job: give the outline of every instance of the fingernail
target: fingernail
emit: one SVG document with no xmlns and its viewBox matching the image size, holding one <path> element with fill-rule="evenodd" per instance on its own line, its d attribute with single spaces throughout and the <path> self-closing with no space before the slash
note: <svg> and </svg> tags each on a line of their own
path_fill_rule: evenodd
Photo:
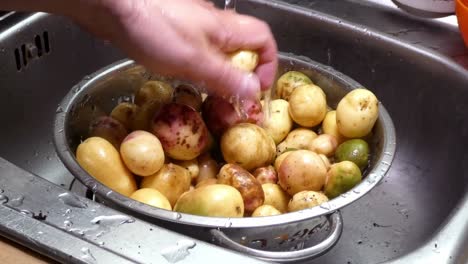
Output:
<svg viewBox="0 0 468 264">
<path fill-rule="evenodd" d="M 247 74 L 244 74 L 241 80 L 241 81 L 238 93 L 239 93 L 239 96 L 246 98 L 256 98 L 260 92 L 260 82 L 258 78 L 255 74 L 251 73 Z"/>
</svg>

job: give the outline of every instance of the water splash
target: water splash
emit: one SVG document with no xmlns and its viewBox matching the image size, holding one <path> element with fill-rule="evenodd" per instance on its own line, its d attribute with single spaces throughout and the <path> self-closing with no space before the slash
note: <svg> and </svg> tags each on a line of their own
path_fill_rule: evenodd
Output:
<svg viewBox="0 0 468 264">
<path fill-rule="evenodd" d="M 92 224 L 107 225 L 119 225 L 127 223 L 132 223 L 136 220 L 128 216 L 122 215 L 112 215 L 110 216 L 98 216 L 92 219 L 91 222 Z"/>
</svg>

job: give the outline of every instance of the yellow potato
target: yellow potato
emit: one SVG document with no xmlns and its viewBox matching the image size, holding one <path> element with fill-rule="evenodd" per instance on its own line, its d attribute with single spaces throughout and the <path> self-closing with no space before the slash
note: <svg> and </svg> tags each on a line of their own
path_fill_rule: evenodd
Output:
<svg viewBox="0 0 468 264">
<path fill-rule="evenodd" d="M 275 144 L 272 138 L 268 135 L 264 129 L 254 124 L 246 123 L 240 123 L 229 128 L 221 137 L 221 150 L 226 163 L 237 164 L 249 171 L 261 167 L 269 165 L 272 163 L 275 157 Z"/>
<path fill-rule="evenodd" d="M 217 184 L 217 181 L 219 181 L 215 178 L 207 178 L 201 181 L 196 184 L 195 188 L 197 188 L 207 185 Z"/>
<path fill-rule="evenodd" d="M 145 188 L 137 190 L 129 197 L 140 202 L 156 207 L 168 210 L 172 210 L 171 204 L 168 200 L 162 193 L 155 189 L 149 188 Z"/>
<path fill-rule="evenodd" d="M 286 157 L 290 154 L 292 153 L 292 151 L 289 151 L 285 152 L 279 155 L 276 159 L 274 163 L 274 167 L 276 171 L 277 173 L 279 169 L 281 165 L 281 164 Z"/>
<path fill-rule="evenodd" d="M 319 155 L 323 162 L 325 166 L 327 171 L 330 169 L 331 165 L 330 161 L 327 156 L 326 156 L 323 154 L 319 154 Z"/>
<path fill-rule="evenodd" d="M 329 157 L 334 155 L 336 149 L 338 145 L 338 143 L 335 137 L 331 135 L 325 134 L 321 134 L 311 142 L 311 148 L 309 149 L 319 154 L 323 154 Z"/>
<path fill-rule="evenodd" d="M 173 89 L 171 85 L 165 82 L 161 81 L 153 81 L 153 80 L 145 83 L 139 90 L 136 94 L 135 99 L 135 103 L 140 106 L 141 106 L 155 100 L 162 102 L 163 104 L 171 102 L 173 98 Z"/>
<path fill-rule="evenodd" d="M 285 100 L 281 99 L 277 99 L 270 102 L 270 113 L 269 119 L 264 120 L 262 126 L 265 130 L 274 140 L 275 144 L 279 144 L 283 139 L 285 139 L 288 134 L 291 130 L 293 125 L 293 121 L 289 114 L 289 103 Z"/>
<path fill-rule="evenodd" d="M 137 113 L 140 107 L 135 104 L 127 102 L 123 102 L 119 104 L 111 111 L 110 116 L 117 120 L 124 125 L 127 130 L 131 131 L 132 129 L 134 120 Z"/>
<path fill-rule="evenodd" d="M 191 177 L 189 172 L 184 168 L 174 164 L 170 163 L 168 164 L 164 164 L 162 168 L 156 173 L 152 175 L 143 178 L 141 184 L 140 188 L 153 188 L 161 192 L 168 199 L 172 207 L 176 203 L 177 199 L 185 192 L 189 190 L 191 185 Z"/>
<path fill-rule="evenodd" d="M 311 144 L 313 140 L 317 137 L 317 134 L 313 131 L 309 129 L 305 128 L 298 128 L 291 131 L 283 142 L 279 143 L 277 147 L 277 157 L 286 151 L 293 149 L 293 150 L 304 149 L 311 149 Z"/>
<path fill-rule="evenodd" d="M 163 166 L 165 159 L 163 148 L 158 138 L 149 132 L 138 130 L 129 134 L 124 140 L 121 145 L 120 150 L 121 157 L 128 169 L 138 176 L 148 176 L 154 174 Z"/>
<path fill-rule="evenodd" d="M 302 191 L 297 193 L 296 193 L 290 201 L 288 205 L 288 211 L 290 212 L 302 210 L 307 208 L 311 208 L 319 205 L 323 203 L 328 201 L 328 198 L 322 192 L 310 191 Z"/>
<path fill-rule="evenodd" d="M 281 212 L 274 207 L 270 205 L 263 205 L 254 210 L 251 216 L 254 217 L 270 216 L 277 215 L 281 214 Z"/>
<path fill-rule="evenodd" d="M 336 120 L 339 132 L 343 135 L 349 138 L 356 138 L 363 137 L 370 133 L 378 117 L 378 101 L 375 95 L 370 91 L 366 89 L 355 89 L 347 94 L 338 104 L 336 112 Z"/>
<path fill-rule="evenodd" d="M 246 50 L 242 50 L 229 54 L 230 59 L 233 66 L 244 71 L 250 72 L 254 71 L 258 64 L 259 59 L 259 55 L 254 51 Z"/>
<path fill-rule="evenodd" d="M 285 100 L 289 100 L 290 96 L 294 89 L 298 87 L 303 85 L 312 84 L 312 82 L 309 77 L 302 73 L 297 71 L 290 71 L 285 73 L 277 80 L 277 82 L 275 91 L 277 99 L 278 98 L 280 98 Z"/>
<path fill-rule="evenodd" d="M 337 111 L 333 110 L 328 112 L 327 113 L 322 123 L 322 130 L 324 134 L 326 134 L 334 136 L 339 144 L 340 144 L 348 139 L 345 137 L 339 132 L 336 120 L 336 112 Z"/>
<path fill-rule="evenodd" d="M 326 98 L 325 94 L 321 88 L 313 84 L 309 84 L 298 87 L 292 92 L 289 101 L 289 112 L 292 118 L 295 122 L 301 126 L 306 127 L 313 127 L 321 123 L 325 116 L 327 112 L 327 105 Z"/>
<path fill-rule="evenodd" d="M 270 165 L 266 167 L 261 167 L 256 169 L 253 173 L 253 175 L 257 180 L 260 184 L 269 183 L 276 183 L 277 181 L 277 174 L 274 167 Z"/>
<path fill-rule="evenodd" d="M 289 194 L 284 191 L 278 184 L 268 183 L 262 184 L 262 186 L 265 196 L 264 205 L 270 205 L 277 209 L 278 210 L 283 213 L 287 212 L 288 203 L 290 199 L 291 198 Z"/>
<path fill-rule="evenodd" d="M 97 180 L 109 188 L 125 196 L 129 196 L 137 189 L 134 177 L 128 169 L 124 165 L 118 152 L 113 145 L 103 138 L 96 137 L 92 137 L 87 139 L 78 146 L 76 153 L 76 158 L 81 167 Z"/>
<path fill-rule="evenodd" d="M 181 161 L 174 161 L 174 163 L 188 170 L 191 176 L 192 182 L 194 182 L 196 181 L 200 171 L 198 161 L 197 159 L 191 159 L 193 160 Z"/>
</svg>

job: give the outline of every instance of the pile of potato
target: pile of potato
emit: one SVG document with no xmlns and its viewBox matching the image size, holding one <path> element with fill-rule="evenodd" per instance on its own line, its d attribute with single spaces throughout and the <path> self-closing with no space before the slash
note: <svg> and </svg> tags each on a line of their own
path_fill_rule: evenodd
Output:
<svg viewBox="0 0 468 264">
<path fill-rule="evenodd" d="M 89 174 L 111 189 L 133 199 L 159 208 L 197 215 L 219 217 L 270 216 L 304 209 L 319 205 L 348 191 L 361 181 L 362 173 L 369 163 L 369 147 L 366 141 L 378 117 L 378 101 L 373 93 L 365 89 L 356 89 L 348 93 L 333 111 L 327 104 L 326 94 L 303 73 L 294 70 L 283 74 L 277 81 L 274 97 L 268 108 L 262 107 L 264 100 L 246 100 L 237 105 L 224 98 L 203 94 L 191 84 L 181 84 L 175 87 L 171 83 L 155 80 L 147 81 L 135 95 L 135 102 L 123 102 L 117 105 L 108 116 L 101 116 L 90 124 L 89 134 L 76 150 L 76 160 Z M 258 60 L 257 54 L 248 50 L 231 54 L 233 65 L 247 71 L 254 71 Z M 270 109 L 266 116 L 262 109 Z"/>
</svg>

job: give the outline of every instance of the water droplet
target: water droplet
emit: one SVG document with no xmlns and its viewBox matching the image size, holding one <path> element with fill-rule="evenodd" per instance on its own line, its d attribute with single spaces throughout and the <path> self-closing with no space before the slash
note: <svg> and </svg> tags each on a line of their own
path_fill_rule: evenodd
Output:
<svg viewBox="0 0 468 264">
<path fill-rule="evenodd" d="M 81 236 L 84 236 L 85 235 L 85 231 L 78 228 L 72 228 L 67 231 L 69 231 L 73 233 L 77 234 Z"/>
<path fill-rule="evenodd" d="M 132 223 L 136 220 L 128 216 L 122 215 L 112 215 L 110 216 L 99 216 L 94 218 L 90 221 L 92 224 L 107 225 L 117 224 L 118 225 L 128 223 Z"/>
<path fill-rule="evenodd" d="M 112 189 L 110 192 L 109 190 L 106 194 L 106 196 L 108 196 L 113 193 Z"/>
<path fill-rule="evenodd" d="M 390 166 L 390 163 L 386 161 L 382 161 L 381 163 L 385 165 Z"/>
<path fill-rule="evenodd" d="M 4 204 L 8 202 L 9 200 L 9 199 L 6 195 L 0 194 L 0 204 Z"/>
<path fill-rule="evenodd" d="M 83 77 L 83 80 L 89 80 L 93 77 L 87 75 Z"/>
<path fill-rule="evenodd" d="M 21 211 L 20 209 L 20 213 L 24 214 L 25 215 L 31 216 L 32 217 L 34 215 L 32 211 L 31 213 L 31 211 L 26 209 L 22 209 Z"/>
<path fill-rule="evenodd" d="M 392 154 L 389 152 L 384 152 L 384 156 L 385 155 L 391 156 Z"/>
<path fill-rule="evenodd" d="M 77 93 L 81 90 L 81 86 L 79 85 L 77 85 L 73 87 L 72 90 L 73 93 Z"/>
<path fill-rule="evenodd" d="M 181 240 L 177 242 L 175 246 L 172 246 L 161 250 L 161 255 L 170 263 L 175 263 L 182 260 L 188 256 L 190 254 L 189 249 L 193 249 L 196 245 L 195 241 L 191 240 Z"/>
<path fill-rule="evenodd" d="M 66 209 L 65 214 L 69 214 L 73 211 L 71 209 Z"/>
<path fill-rule="evenodd" d="M 63 193 L 58 196 L 58 197 L 64 204 L 70 206 L 78 208 L 87 208 L 87 204 L 79 200 L 79 198 L 74 195 L 70 193 Z"/>
<path fill-rule="evenodd" d="M 105 244 L 105 242 L 103 241 L 101 241 L 97 243 L 101 246 L 104 246 Z"/>
<path fill-rule="evenodd" d="M 19 196 L 19 197 L 12 199 L 9 204 L 14 207 L 17 207 L 22 205 L 23 204 L 24 196 Z"/>
<path fill-rule="evenodd" d="M 92 264 L 97 263 L 96 259 L 91 253 L 89 249 L 90 248 L 83 247 L 81 250 L 82 254 L 81 259 L 85 262 L 89 264 Z"/>
<path fill-rule="evenodd" d="M 175 217 L 173 217 L 177 220 L 180 220 L 182 217 L 183 216 L 179 213 L 175 213 Z"/>
<path fill-rule="evenodd" d="M 231 223 L 230 217 L 225 223 L 224 227 L 225 226 L 227 228 L 228 228 L 232 226 L 232 221 Z"/>
<path fill-rule="evenodd" d="M 4 191 L 3 189 L 0 189 L 0 194 L 5 192 Z"/>
<path fill-rule="evenodd" d="M 42 235 L 44 233 L 42 231 L 38 231 L 37 233 L 38 235 Z"/>
<path fill-rule="evenodd" d="M 97 238 L 98 238 L 105 234 L 105 232 L 103 231 L 101 231 L 94 236 Z"/>
<path fill-rule="evenodd" d="M 72 222 L 69 220 L 65 220 L 64 223 L 63 222 L 65 228 L 68 229 L 72 227 L 73 226 L 73 222 Z"/>
<path fill-rule="evenodd" d="M 34 157 L 40 156 L 39 155 L 39 151 L 35 150 L 34 153 Z"/>
</svg>

